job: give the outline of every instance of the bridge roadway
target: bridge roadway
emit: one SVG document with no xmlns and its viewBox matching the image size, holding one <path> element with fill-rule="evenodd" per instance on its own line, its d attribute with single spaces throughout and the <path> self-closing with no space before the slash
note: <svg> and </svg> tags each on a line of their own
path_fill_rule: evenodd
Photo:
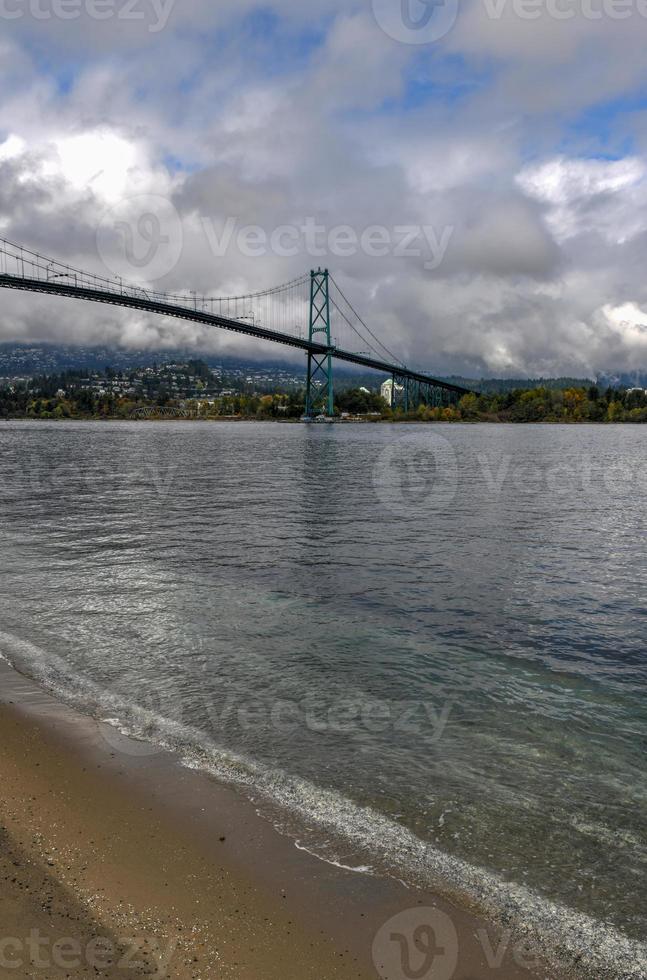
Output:
<svg viewBox="0 0 647 980">
<path fill-rule="evenodd" d="M 82 286 L 10 275 L 0 274 L 0 288 L 5 288 L 60 296 L 150 312 L 216 327 L 292 347 L 320 356 L 330 353 L 335 359 L 427 385 L 439 388 L 461 395 L 470 393 L 470 389 L 448 383 L 405 367 L 335 347 L 329 347 L 305 339 L 222 316 L 155 300 Z"/>
</svg>

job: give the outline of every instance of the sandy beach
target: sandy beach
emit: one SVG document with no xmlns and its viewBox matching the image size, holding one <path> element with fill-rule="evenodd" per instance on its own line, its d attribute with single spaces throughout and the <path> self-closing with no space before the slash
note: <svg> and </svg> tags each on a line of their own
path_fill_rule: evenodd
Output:
<svg viewBox="0 0 647 980">
<path fill-rule="evenodd" d="M 201 773 L 185 769 L 169 754 L 150 750 L 59 703 L 5 665 L 0 665 L 0 803 L 2 814 L 0 845 L 2 935 L 0 939 L 0 977 L 119 977 L 140 975 L 204 980 L 225 977 L 265 980 L 405 978 L 408 960 L 394 961 L 382 935 L 395 915 L 406 919 L 429 907 L 456 935 L 456 966 L 440 962 L 438 974 L 460 980 L 520 980 L 545 973 L 523 969 L 520 949 L 481 920 L 436 898 L 407 889 L 400 882 L 354 873 L 323 863 L 280 834 L 244 798 Z"/>
</svg>

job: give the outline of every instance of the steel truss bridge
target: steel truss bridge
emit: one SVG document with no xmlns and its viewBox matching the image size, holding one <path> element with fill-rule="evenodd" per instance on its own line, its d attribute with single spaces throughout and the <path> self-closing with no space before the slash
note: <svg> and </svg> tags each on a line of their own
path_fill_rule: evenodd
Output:
<svg viewBox="0 0 647 980">
<path fill-rule="evenodd" d="M 405 365 L 384 345 L 355 310 L 327 270 L 319 269 L 292 281 L 261 292 L 238 296 L 212 297 L 157 292 L 118 278 L 107 278 L 77 269 L 0 238 L 0 287 L 95 302 L 184 320 L 219 328 L 304 351 L 307 355 L 306 419 L 334 416 L 333 361 L 341 361 L 391 376 L 391 408 L 401 407 L 406 411 L 422 403 L 433 406 L 448 406 L 467 393 L 468 389 L 439 380 Z"/>
</svg>

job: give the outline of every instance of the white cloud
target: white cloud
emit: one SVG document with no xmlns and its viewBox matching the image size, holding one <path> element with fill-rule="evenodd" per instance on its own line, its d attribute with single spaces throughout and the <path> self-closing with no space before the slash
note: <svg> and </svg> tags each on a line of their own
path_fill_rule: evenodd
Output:
<svg viewBox="0 0 647 980">
<path fill-rule="evenodd" d="M 561 157 L 547 162 L 533 168 L 526 168 L 518 177 L 519 184 L 530 194 L 538 199 L 554 205 L 566 205 L 588 197 L 609 192 L 619 192 L 638 183 L 645 177 L 645 166 L 642 160 L 632 157 L 614 161 L 577 159 L 571 160 Z"/>
<path fill-rule="evenodd" d="M 17 158 L 26 152 L 27 145 L 24 139 L 12 134 L 5 139 L 0 145 L 0 162 Z"/>
<path fill-rule="evenodd" d="M 95 235 L 107 208 L 141 193 L 170 198 L 182 222 L 184 245 L 179 262 L 165 281 L 169 288 L 221 292 L 263 288 L 301 273 L 320 261 L 307 254 L 252 259 L 233 248 L 219 258 L 210 250 L 201 219 L 259 225 L 267 231 L 311 217 L 328 228 L 348 224 L 360 235 L 368 226 L 432 226 L 437 234 L 453 229 L 444 261 L 434 271 L 424 269 L 424 257 L 324 257 L 355 302 L 393 349 L 432 370 L 518 374 L 584 373 L 630 366 L 647 368 L 641 309 L 647 309 L 647 206 L 645 157 L 628 145 L 622 121 L 606 135 L 619 159 L 602 160 L 595 125 L 570 127 L 581 110 L 635 91 L 646 75 L 641 36 L 630 23 L 520 23 L 519 18 L 483 19 L 483 4 L 466 5 L 453 32 L 436 45 L 420 49 L 397 43 L 380 31 L 365 4 L 326 0 L 305 7 L 294 0 L 278 0 L 265 6 L 258 22 L 247 19 L 254 2 L 195 3 L 175 10 L 167 29 L 156 36 L 114 24 L 26 24 L 0 42 L 0 221 L 3 234 L 78 265 L 102 268 Z M 240 343 L 237 339 L 176 323 L 23 296 L 3 300 L 0 335 L 142 344 Z M 36 55 L 45 45 L 48 64 Z"/>
<path fill-rule="evenodd" d="M 611 329 L 617 334 L 624 344 L 631 346 L 638 346 L 647 347 L 647 314 L 635 303 L 629 302 L 617 307 L 606 305 L 602 308 L 602 312 L 606 318 Z"/>
<path fill-rule="evenodd" d="M 53 140 L 56 153 L 43 164 L 43 177 L 59 176 L 68 184 L 72 192 L 79 193 L 89 190 L 107 202 L 117 201 L 126 195 L 139 162 L 136 145 L 108 130 L 87 132 Z"/>
<path fill-rule="evenodd" d="M 560 157 L 523 170 L 517 175 L 517 183 L 528 195 L 547 205 L 547 221 L 557 240 L 562 242 L 587 231 L 605 237 L 609 244 L 621 244 L 646 231 L 645 206 L 647 202 L 647 168 L 644 161 L 633 156 L 614 161 L 575 159 Z"/>
</svg>

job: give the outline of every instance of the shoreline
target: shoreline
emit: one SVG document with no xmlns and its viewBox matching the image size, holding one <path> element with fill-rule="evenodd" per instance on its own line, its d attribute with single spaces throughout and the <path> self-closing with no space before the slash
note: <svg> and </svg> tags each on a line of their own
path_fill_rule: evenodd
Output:
<svg viewBox="0 0 647 980">
<path fill-rule="evenodd" d="M 395 425 L 486 426 L 565 426 L 618 427 L 647 425 L 647 422 L 634 420 L 618 421 L 595 421 L 587 419 L 532 420 L 534 421 L 502 419 L 472 419 L 362 418 L 340 419 L 335 418 L 331 424 L 340 425 Z M 196 423 L 205 424 L 223 424 L 227 423 L 250 424 L 305 425 L 319 427 L 316 423 L 305 423 L 300 419 L 263 418 L 245 417 L 213 417 L 203 418 L 193 417 L 168 416 L 140 418 L 126 418 L 117 416 L 105 417 L 80 417 L 58 418 L 30 417 L 4 417 L 0 421 L 6 423 L 64 424 L 79 423 L 116 423 L 157 424 L 161 423 L 186 424 Z"/>
<path fill-rule="evenodd" d="M 0 855 L 14 847 L 26 854 L 15 876 L 23 885 L 24 867 L 47 878 L 70 927 L 62 938 L 91 936 L 111 942 L 130 938 L 130 953 L 137 952 L 142 972 L 181 978 L 235 977 L 264 980 L 374 978 L 404 980 L 402 969 L 377 962 L 393 954 L 384 933 L 395 915 L 406 924 L 423 909 L 433 909 L 451 956 L 454 944 L 458 963 L 446 980 L 526 980 L 547 975 L 527 949 L 487 921 L 428 892 L 411 888 L 392 878 L 372 876 L 325 863 L 276 830 L 245 797 L 204 773 L 186 768 L 168 751 L 150 751 L 110 728 L 106 739 L 102 724 L 61 703 L 4 663 L 0 663 L 0 736 L 5 750 L 0 761 L 0 793 L 6 837 Z M 99 976 L 124 976 L 114 945 L 115 963 Z M 23 909 L 22 924 L 34 923 L 36 910 Z M 19 976 L 16 971 L 3 972 L 0 976 Z"/>
</svg>

